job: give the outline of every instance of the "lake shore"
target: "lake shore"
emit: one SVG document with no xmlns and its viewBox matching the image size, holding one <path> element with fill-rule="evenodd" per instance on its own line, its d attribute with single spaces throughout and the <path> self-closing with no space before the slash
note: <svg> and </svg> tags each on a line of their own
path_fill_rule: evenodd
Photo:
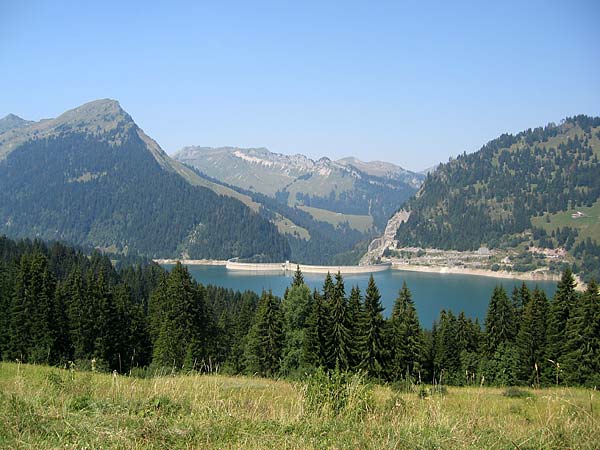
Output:
<svg viewBox="0 0 600 450">
<path fill-rule="evenodd" d="M 509 279 L 527 281 L 560 281 L 561 275 L 544 271 L 518 272 L 512 271 L 495 271 L 488 269 L 478 269 L 458 267 L 415 265 L 392 263 L 368 266 L 315 266 L 299 264 L 301 271 L 305 273 L 319 273 L 324 274 L 328 272 L 333 274 L 339 271 L 344 275 L 379 272 L 390 269 L 390 270 L 441 274 L 478 276 L 501 279 Z M 173 265 L 180 261 L 183 265 L 196 266 L 224 266 L 229 270 L 251 272 L 291 272 L 296 270 L 296 263 L 267 263 L 263 264 L 241 263 L 224 260 L 204 259 L 153 259 L 158 264 Z M 587 285 L 576 275 L 577 291 L 584 291 Z"/>
<path fill-rule="evenodd" d="M 545 271 L 516 272 L 512 271 L 495 271 L 487 269 L 478 269 L 458 267 L 435 266 L 415 265 L 392 263 L 392 270 L 442 274 L 479 276 L 503 279 L 513 279 L 527 281 L 560 281 L 562 275 Z M 586 288 L 585 284 L 578 276 L 574 276 L 577 284 L 576 289 L 582 291 Z"/>
<path fill-rule="evenodd" d="M 527 281 L 560 281 L 560 275 L 543 271 L 525 272 L 503 271 L 495 271 L 487 269 L 478 269 L 459 267 L 436 266 L 414 265 L 392 263 L 392 270 L 399 270 L 430 273 L 482 276 L 505 279 L 515 279 Z"/>
</svg>

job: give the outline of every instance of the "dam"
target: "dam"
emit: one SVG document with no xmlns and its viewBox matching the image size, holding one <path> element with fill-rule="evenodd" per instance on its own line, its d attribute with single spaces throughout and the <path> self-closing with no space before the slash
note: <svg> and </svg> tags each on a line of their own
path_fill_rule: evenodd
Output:
<svg viewBox="0 0 600 450">
<path fill-rule="evenodd" d="M 236 271 L 264 272 L 277 273 L 293 273 L 298 266 L 303 273 L 324 274 L 329 273 L 334 274 L 339 272 L 343 275 L 354 274 L 363 274 L 387 271 L 391 268 L 391 264 L 387 263 L 371 265 L 355 266 L 323 266 L 298 264 L 288 261 L 281 263 L 249 263 L 239 262 L 235 259 L 231 259 L 226 262 L 225 266 L 227 270 Z"/>
</svg>

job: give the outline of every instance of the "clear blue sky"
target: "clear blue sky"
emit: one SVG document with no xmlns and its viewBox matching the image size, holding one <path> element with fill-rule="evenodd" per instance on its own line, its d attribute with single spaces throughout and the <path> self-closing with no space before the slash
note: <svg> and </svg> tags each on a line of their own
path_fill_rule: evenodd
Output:
<svg viewBox="0 0 600 450">
<path fill-rule="evenodd" d="M 0 0 L 0 117 L 10 112 L 29 119 L 52 117 L 89 100 L 108 97 L 118 99 L 139 125 L 170 153 L 186 145 L 265 146 L 280 153 L 305 153 L 312 157 L 354 155 L 366 160 L 380 159 L 394 162 L 411 169 L 423 169 L 458 153 L 473 151 L 502 132 L 514 132 L 580 113 L 600 116 L 600 1 L 469 2 L 259 2 L 138 2 L 120 1 L 84 2 Z"/>
</svg>

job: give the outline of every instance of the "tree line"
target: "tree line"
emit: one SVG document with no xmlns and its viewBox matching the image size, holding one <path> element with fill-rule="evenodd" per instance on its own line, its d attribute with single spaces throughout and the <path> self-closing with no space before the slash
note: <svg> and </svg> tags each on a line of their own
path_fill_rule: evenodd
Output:
<svg viewBox="0 0 600 450">
<path fill-rule="evenodd" d="M 384 317 L 381 296 L 372 276 L 364 293 L 356 286 L 347 289 L 342 275 L 326 275 L 322 289 L 310 291 L 299 269 L 282 299 L 270 293 L 237 292 L 196 282 L 181 263 L 167 271 L 153 263 L 138 261 L 117 268 L 107 257 L 95 251 L 91 254 L 60 244 L 47 244 L 37 241 L 14 241 L 0 237 L 0 352 L 4 360 L 85 367 L 122 372 L 192 371 L 258 375 L 268 377 L 300 377 L 317 369 L 364 372 L 373 379 L 388 382 L 431 382 L 451 384 L 543 385 L 560 384 L 595 386 L 600 382 L 600 300 L 597 283 L 591 282 L 584 294 L 576 291 L 572 272 L 566 270 L 551 301 L 541 289 L 530 290 L 524 283 L 509 295 L 501 286 L 494 289 L 483 325 L 461 313 L 442 311 L 430 330 L 421 327 L 411 292 L 406 284 L 401 287 L 389 317 Z"/>
</svg>

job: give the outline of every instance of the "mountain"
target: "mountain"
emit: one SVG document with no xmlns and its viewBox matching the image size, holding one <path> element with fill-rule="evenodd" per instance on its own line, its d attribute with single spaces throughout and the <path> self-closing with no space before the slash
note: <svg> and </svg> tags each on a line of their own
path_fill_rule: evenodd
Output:
<svg viewBox="0 0 600 450">
<path fill-rule="evenodd" d="M 0 134 L 10 130 L 24 127 L 32 123 L 32 122 L 25 120 L 20 117 L 13 114 L 9 114 L 0 120 Z"/>
<path fill-rule="evenodd" d="M 337 160 L 336 162 L 347 167 L 352 167 L 368 175 L 381 178 L 386 178 L 398 180 L 418 189 L 422 183 L 423 179 L 418 173 L 414 173 L 392 163 L 381 161 L 364 162 L 354 157 L 347 157 Z"/>
<path fill-rule="evenodd" d="M 423 170 L 418 173 L 421 174 L 424 176 L 428 175 L 428 174 L 433 172 L 438 168 L 440 164 L 436 164 Z"/>
<path fill-rule="evenodd" d="M 69 111 L 54 119 L 30 122 L 10 116 L 2 120 L 3 130 L 0 134 L 0 232 L 15 237 L 38 237 L 48 240 L 64 240 L 75 244 L 95 246 L 112 252 L 139 253 L 154 257 L 229 258 L 235 256 L 268 260 L 281 260 L 290 257 L 289 245 L 276 226 L 260 215 L 249 198 L 198 176 L 195 172 L 169 157 L 156 142 L 146 135 L 115 100 L 96 100 Z"/>
<path fill-rule="evenodd" d="M 513 262 L 505 262 L 508 269 L 516 267 L 516 260 L 529 269 L 542 266 L 574 265 L 585 277 L 600 275 L 600 118 L 581 115 L 566 119 L 558 125 L 553 124 L 524 131 L 515 135 L 505 134 L 487 144 L 473 154 L 465 154 L 439 167 L 428 175 L 422 187 L 403 207 L 409 214 L 407 220 L 400 222 L 395 236 L 398 248 L 417 247 L 447 250 L 470 251 L 483 247 L 512 251 L 506 254 Z"/>
<path fill-rule="evenodd" d="M 349 227 L 365 233 L 383 228 L 389 216 L 418 189 L 424 176 L 403 169 L 390 163 L 378 162 L 365 163 L 355 158 L 345 158 L 337 162 L 325 157 L 315 161 L 301 154 L 285 155 L 271 152 L 265 148 L 205 147 L 187 147 L 174 154 L 175 159 L 222 183 L 247 191 L 262 194 L 290 207 L 296 207 L 310 214 L 315 220 L 328 222 L 336 226 L 342 221 L 348 221 Z"/>
</svg>

